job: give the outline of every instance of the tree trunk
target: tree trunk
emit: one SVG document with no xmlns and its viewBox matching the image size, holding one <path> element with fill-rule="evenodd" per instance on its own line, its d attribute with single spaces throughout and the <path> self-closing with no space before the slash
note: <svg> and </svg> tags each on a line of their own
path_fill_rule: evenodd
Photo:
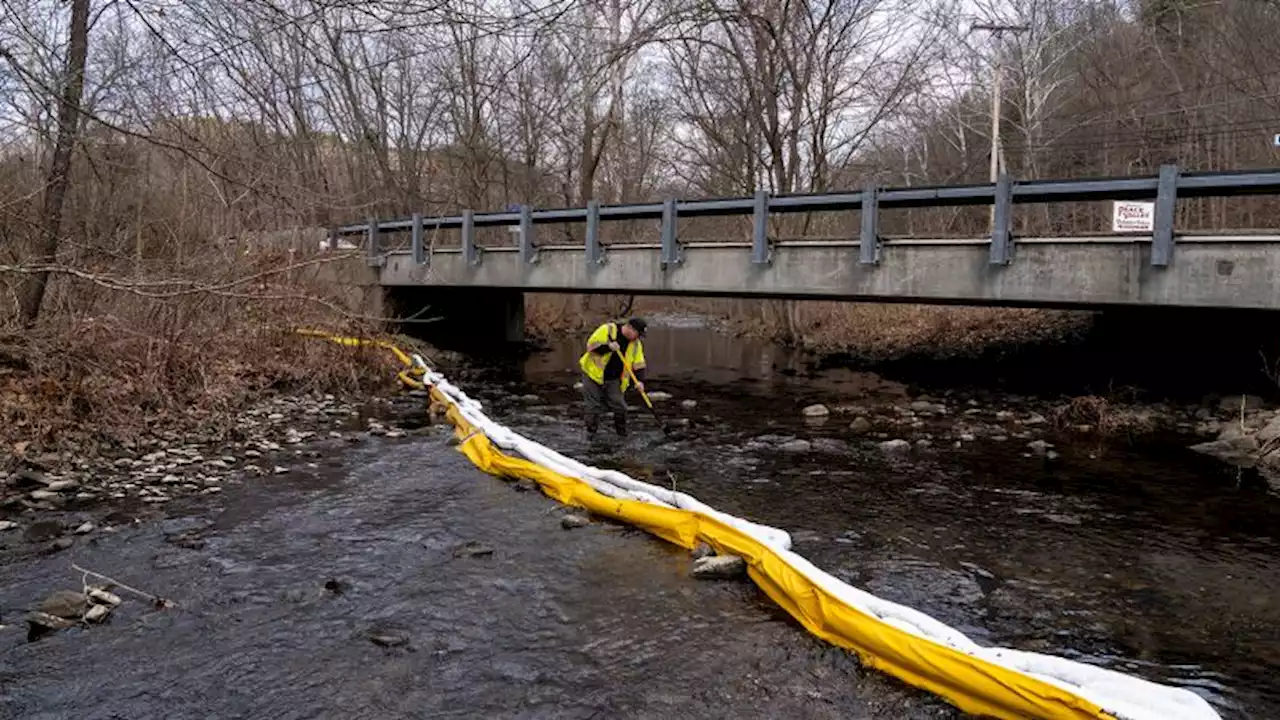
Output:
<svg viewBox="0 0 1280 720">
<path fill-rule="evenodd" d="M 40 226 L 42 234 L 39 243 L 38 264 L 51 265 L 56 262 L 65 199 L 70 183 L 71 160 L 78 132 L 80 105 L 82 99 L 88 40 L 88 23 L 90 11 L 90 0 L 72 0 L 71 19 L 69 30 L 69 47 L 61 101 L 58 113 L 54 151 L 48 174 Z M 29 328 L 37 321 L 46 292 L 49 276 L 47 270 L 38 273 L 31 279 L 22 298 L 21 311 L 24 324 Z"/>
</svg>

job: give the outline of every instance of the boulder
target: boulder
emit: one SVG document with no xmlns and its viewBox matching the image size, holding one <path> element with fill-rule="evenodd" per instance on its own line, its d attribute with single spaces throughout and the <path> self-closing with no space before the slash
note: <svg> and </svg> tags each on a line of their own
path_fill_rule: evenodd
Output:
<svg viewBox="0 0 1280 720">
<path fill-rule="evenodd" d="M 647 392 L 649 399 L 656 402 L 660 401 L 664 401 L 672 399 L 672 395 L 662 391 Z"/>
<path fill-rule="evenodd" d="M 737 579 L 745 576 L 747 567 L 744 559 L 738 556 L 726 555 L 722 556 L 717 555 L 700 558 L 694 561 L 691 573 L 692 577 L 699 579 Z"/>
<path fill-rule="evenodd" d="M 688 399 L 681 402 L 682 408 L 687 409 L 692 409 L 696 408 L 698 404 L 696 400 Z"/>
<path fill-rule="evenodd" d="M 0 532 L 16 529 L 19 525 L 15 522 L 6 520 L 2 520 L 4 521 L 0 521 Z"/>
<path fill-rule="evenodd" d="M 866 418 L 867 417 L 858 417 L 850 424 L 850 431 L 857 435 L 864 435 L 872 431 L 873 427 L 871 421 Z"/>
</svg>

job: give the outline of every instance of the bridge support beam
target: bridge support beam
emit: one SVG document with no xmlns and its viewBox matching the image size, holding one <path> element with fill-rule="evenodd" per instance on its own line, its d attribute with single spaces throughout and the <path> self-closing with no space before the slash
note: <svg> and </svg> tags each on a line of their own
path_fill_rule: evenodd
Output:
<svg viewBox="0 0 1280 720">
<path fill-rule="evenodd" d="M 525 309 L 523 292 L 516 290 L 459 287 L 458 288 L 403 287 L 386 287 L 388 305 L 395 317 L 401 319 L 399 332 L 422 339 L 440 347 L 455 348 L 472 348 L 524 342 Z"/>
</svg>

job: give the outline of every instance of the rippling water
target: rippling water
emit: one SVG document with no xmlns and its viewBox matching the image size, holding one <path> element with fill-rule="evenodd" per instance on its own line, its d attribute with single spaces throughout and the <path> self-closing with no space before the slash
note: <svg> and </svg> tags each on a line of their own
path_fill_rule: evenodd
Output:
<svg viewBox="0 0 1280 720">
<path fill-rule="evenodd" d="M 1 566 L 0 623 L 55 589 L 77 587 L 71 560 L 178 601 L 179 609 L 153 613 L 131 599 L 104 627 L 64 632 L 30 644 L 18 627 L 0 631 L 0 718 L 370 717 L 955 717 L 956 711 L 879 673 L 862 671 L 852 657 L 809 637 L 750 585 L 701 583 L 687 579 L 688 554 L 639 533 L 603 523 L 569 533 L 560 529 L 555 503 L 480 474 L 437 436 L 328 449 L 329 464 L 301 475 L 258 481 L 166 521 L 133 526 L 53 557 L 14 556 Z M 633 419 L 637 434 L 622 447 L 587 447 L 576 418 L 572 345 L 462 381 L 506 423 L 571 454 L 690 492 L 718 507 L 791 530 L 799 552 L 851 583 L 932 614 L 983 642 L 1054 653 L 1195 689 L 1231 718 L 1280 718 L 1277 551 L 1280 501 L 1265 490 L 1175 449 L 1059 445 L 1063 461 L 1049 466 L 1014 443 L 936 449 L 891 459 L 850 435 L 844 420 L 806 426 L 797 410 L 810 401 L 868 403 L 906 398 L 906 387 L 873 376 L 843 371 L 801 378 L 796 360 L 780 350 L 687 327 L 652 332 L 648 345 L 654 383 L 677 396 L 661 412 L 691 421 L 682 438 L 669 442 L 640 414 Z M 815 451 L 794 456 L 778 453 L 763 435 L 812 438 Z M 456 549 L 473 540 L 493 547 L 492 556 L 456 557 Z M 387 649 L 369 642 L 370 632 L 403 636 L 408 644 Z M 182 533 L 205 541 L 184 547 L 165 540 Z"/>
</svg>

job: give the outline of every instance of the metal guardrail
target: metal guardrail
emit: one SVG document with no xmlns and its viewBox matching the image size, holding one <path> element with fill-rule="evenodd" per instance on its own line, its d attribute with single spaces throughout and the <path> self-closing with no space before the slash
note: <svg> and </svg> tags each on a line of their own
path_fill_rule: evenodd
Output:
<svg viewBox="0 0 1280 720">
<path fill-rule="evenodd" d="M 681 248 L 676 236 L 678 218 L 753 216 L 752 263 L 765 264 L 772 262 L 767 227 L 770 214 L 858 210 L 861 214 L 859 262 L 865 265 L 878 264 L 882 242 L 879 234 L 878 209 L 994 205 L 989 261 L 998 266 L 1011 262 L 1014 239 L 1011 232 L 1012 205 L 1021 204 L 1113 200 L 1156 200 L 1150 264 L 1160 267 L 1169 265 L 1174 250 L 1174 219 L 1177 199 L 1186 198 L 1280 194 L 1280 169 L 1230 172 L 1181 173 L 1177 165 L 1164 165 L 1157 176 L 1069 180 L 1016 181 L 1003 174 L 995 184 L 884 188 L 868 185 L 860 191 L 772 196 L 762 191 L 751 197 L 686 200 L 669 199 L 658 203 L 602 205 L 593 200 L 584 208 L 536 210 L 524 205 L 517 211 L 478 213 L 465 209 L 459 216 L 425 217 L 419 213 L 408 219 L 386 220 L 370 219 L 367 223 L 339 227 L 331 230 L 331 243 L 334 248 L 340 236 L 363 235 L 370 258 L 380 257 L 382 232 L 411 232 L 412 254 L 416 263 L 430 263 L 423 241 L 425 229 L 461 229 L 462 251 L 471 265 L 479 262 L 481 249 L 474 240 L 476 227 L 514 227 L 518 229 L 518 250 L 524 263 L 536 262 L 534 225 L 552 223 L 586 223 L 585 251 L 588 263 L 602 263 L 605 251 L 598 238 L 601 221 L 661 219 L 661 256 L 664 267 L 681 262 Z"/>
</svg>

